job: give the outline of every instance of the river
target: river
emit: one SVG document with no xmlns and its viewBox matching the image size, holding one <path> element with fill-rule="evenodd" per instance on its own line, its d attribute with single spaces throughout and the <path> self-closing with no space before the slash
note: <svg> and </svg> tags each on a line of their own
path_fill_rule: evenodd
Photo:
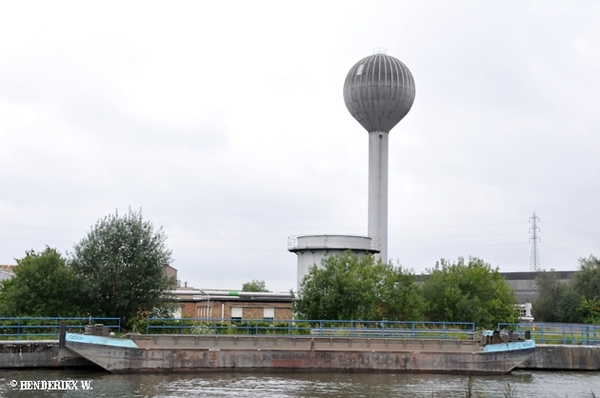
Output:
<svg viewBox="0 0 600 398">
<path fill-rule="evenodd" d="M 283 398 L 314 397 L 319 398 L 342 397 L 447 397 L 451 398 L 466 397 L 470 382 L 472 397 L 516 397 L 520 398 L 539 397 L 593 397 L 593 392 L 600 398 L 600 372 L 568 372 L 516 371 L 506 376 L 472 376 L 376 373 L 224 373 L 184 373 L 115 375 L 93 370 L 0 370 L 0 397 L 170 397 L 266 397 Z M 59 382 L 52 385 L 62 390 L 24 390 L 24 388 L 36 388 L 34 381 Z M 78 390 L 65 390 L 74 386 Z M 37 389 L 45 385 L 38 383 Z"/>
</svg>

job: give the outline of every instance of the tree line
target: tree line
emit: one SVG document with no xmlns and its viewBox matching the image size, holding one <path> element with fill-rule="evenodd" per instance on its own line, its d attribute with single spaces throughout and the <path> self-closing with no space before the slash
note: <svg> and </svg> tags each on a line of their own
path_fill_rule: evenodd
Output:
<svg viewBox="0 0 600 398">
<path fill-rule="evenodd" d="M 120 317 L 124 327 L 130 329 L 140 320 L 150 316 L 169 317 L 173 310 L 174 297 L 169 293 L 176 285 L 175 279 L 166 275 L 163 269 L 173 261 L 162 228 L 155 230 L 151 222 L 143 220 L 141 212 L 130 211 L 121 217 L 117 212 L 99 220 L 66 256 L 49 247 L 41 252 L 27 251 L 24 258 L 18 259 L 14 278 L 0 282 L 0 316 L 17 317 Z M 489 329 L 500 323 L 517 323 L 516 296 L 497 268 L 473 256 L 467 263 L 455 263 L 442 259 L 420 276 L 398 264 L 384 263 L 371 256 L 360 256 L 348 251 L 324 259 L 320 267 L 314 266 L 301 283 L 299 292 L 292 295 L 292 306 L 296 318 L 308 320 L 381 320 L 473 322 L 479 327 Z M 580 268 L 570 283 L 561 283 L 553 271 L 540 273 L 536 280 L 539 297 L 533 308 L 536 321 L 579 323 L 600 323 L 600 260 L 592 255 L 580 260 Z M 268 291 L 263 280 L 252 280 L 241 287 L 243 291 Z"/>
<path fill-rule="evenodd" d="M 496 268 L 478 258 L 471 257 L 467 263 L 453 263 L 443 259 L 427 270 L 427 277 L 419 278 L 411 271 L 399 265 L 377 261 L 371 256 L 360 256 L 348 251 L 323 259 L 321 267 L 313 266 L 302 282 L 298 294 L 293 297 L 293 311 L 301 319 L 356 320 L 393 320 L 473 322 L 479 327 L 489 329 L 495 328 L 498 322 L 513 323 L 517 321 L 516 298 L 511 288 Z"/>
<path fill-rule="evenodd" d="M 467 263 L 453 263 L 442 259 L 420 276 L 401 266 L 377 261 L 371 256 L 360 257 L 350 251 L 338 255 L 326 257 L 320 267 L 312 267 L 309 273 L 301 283 L 300 291 L 293 298 L 293 312 L 301 319 L 362 320 L 401 320 L 474 322 L 479 328 L 495 328 L 497 323 L 516 323 L 519 315 L 515 307 L 516 297 L 511 287 L 500 273 L 498 267 L 493 267 L 479 258 L 471 257 Z M 536 321 L 574 323 L 600 324 L 600 259 L 592 255 L 579 260 L 579 269 L 569 283 L 561 283 L 554 271 L 540 273 L 535 280 L 540 297 L 533 305 L 533 314 Z"/>
<path fill-rule="evenodd" d="M 533 305 L 533 314 L 536 321 L 570 323 L 600 324 L 600 259 L 590 254 L 589 257 L 579 259 L 579 269 L 568 283 L 561 282 L 554 270 L 541 272 L 536 278 L 536 285 L 539 292 L 539 298 Z"/>
<path fill-rule="evenodd" d="M 16 259 L 15 277 L 0 282 L 0 316 L 17 317 L 120 317 L 124 328 L 132 328 L 136 320 L 149 316 L 169 316 L 173 299 L 167 294 L 176 284 L 175 278 L 165 275 L 164 267 L 171 263 L 171 252 L 166 245 L 166 236 L 161 228 L 155 230 L 151 222 L 143 220 L 141 212 L 130 211 L 121 217 L 117 212 L 98 221 L 81 241 L 75 244 L 72 251 L 65 256 L 53 248 L 47 247 L 42 252 L 27 251 L 24 258 Z"/>
</svg>

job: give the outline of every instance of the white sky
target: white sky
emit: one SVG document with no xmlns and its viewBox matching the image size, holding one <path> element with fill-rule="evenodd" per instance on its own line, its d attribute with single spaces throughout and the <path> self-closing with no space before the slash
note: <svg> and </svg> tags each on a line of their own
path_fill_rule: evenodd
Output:
<svg viewBox="0 0 600 398">
<path fill-rule="evenodd" d="M 529 220 L 534 210 L 540 218 L 539 256 L 543 269 L 575 270 L 578 257 L 600 254 L 600 3 L 596 1 L 366 1 L 323 1 L 57 2 L 0 2 L 0 264 L 12 264 L 29 249 L 43 250 L 46 245 L 66 252 L 87 233 L 96 220 L 114 212 L 142 208 L 144 218 L 165 229 L 180 279 L 195 287 L 240 289 L 244 282 L 262 278 L 270 290 L 285 291 L 296 286 L 296 256 L 287 251 L 287 237 L 302 234 L 367 234 L 367 134 L 345 109 L 342 92 L 346 72 L 378 46 L 410 67 L 418 89 L 412 111 L 390 132 L 389 257 L 420 274 L 441 258 L 477 256 L 506 272 L 530 270 Z"/>
</svg>

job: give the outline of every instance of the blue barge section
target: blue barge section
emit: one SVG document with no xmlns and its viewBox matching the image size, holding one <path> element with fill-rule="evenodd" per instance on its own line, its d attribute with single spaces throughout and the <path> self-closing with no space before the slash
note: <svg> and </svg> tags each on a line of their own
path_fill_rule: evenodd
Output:
<svg viewBox="0 0 600 398">
<path fill-rule="evenodd" d="M 128 348 L 139 348 L 132 340 L 128 339 L 121 339 L 109 337 L 92 335 L 78 334 L 71 333 L 67 333 L 65 338 L 67 345 L 70 343 L 78 343 L 94 345 L 105 346 L 121 347 Z"/>
</svg>

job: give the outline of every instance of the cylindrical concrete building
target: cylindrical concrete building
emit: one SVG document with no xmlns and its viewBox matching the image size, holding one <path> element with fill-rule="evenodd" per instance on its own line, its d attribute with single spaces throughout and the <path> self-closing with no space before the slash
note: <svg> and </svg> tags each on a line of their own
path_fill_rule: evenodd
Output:
<svg viewBox="0 0 600 398">
<path fill-rule="evenodd" d="M 333 256 L 342 252 L 349 250 L 360 256 L 364 256 L 379 253 L 379 246 L 377 241 L 370 237 L 351 235 L 304 235 L 300 236 L 293 236 L 288 238 L 288 250 L 298 255 L 297 264 L 297 291 L 300 291 L 300 286 L 305 276 L 309 274 L 311 266 L 321 267 L 323 259 L 328 256 Z"/>
<path fill-rule="evenodd" d="M 344 84 L 344 99 L 347 107 L 352 116 L 366 129 L 369 134 L 368 235 L 380 241 L 380 256 L 384 263 L 388 261 L 388 150 L 389 132 L 411 109 L 415 96 L 415 84 L 411 72 L 401 61 L 382 52 L 379 52 L 361 60 L 350 69 Z"/>
</svg>

